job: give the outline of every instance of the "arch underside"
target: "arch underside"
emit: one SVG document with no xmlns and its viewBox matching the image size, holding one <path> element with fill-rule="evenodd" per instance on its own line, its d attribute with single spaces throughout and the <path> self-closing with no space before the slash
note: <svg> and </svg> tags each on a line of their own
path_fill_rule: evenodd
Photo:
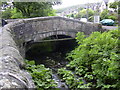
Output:
<svg viewBox="0 0 120 90">
<path fill-rule="evenodd" d="M 26 51 L 28 51 L 31 47 L 31 45 L 35 43 L 45 42 L 49 41 L 47 42 L 56 41 L 62 40 L 60 41 L 67 40 L 75 39 L 75 36 L 77 32 L 69 32 L 64 30 L 60 30 L 58 31 L 54 31 L 41 33 L 35 36 L 34 40 L 33 40 L 26 42 Z"/>
<path fill-rule="evenodd" d="M 59 35 L 70 36 L 71 38 L 75 38 L 77 32 L 73 31 L 69 32 L 71 31 L 59 30 L 57 31 L 51 31 L 47 32 L 39 33 L 33 37 L 36 37 L 32 39 L 34 39 L 34 42 L 38 42 L 42 40 L 42 42 L 45 38 L 56 35 L 56 36 Z"/>
</svg>

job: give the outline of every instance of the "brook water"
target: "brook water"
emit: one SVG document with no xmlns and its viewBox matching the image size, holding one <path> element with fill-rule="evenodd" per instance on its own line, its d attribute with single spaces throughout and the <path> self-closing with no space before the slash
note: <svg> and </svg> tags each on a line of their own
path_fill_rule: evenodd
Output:
<svg viewBox="0 0 120 90">
<path fill-rule="evenodd" d="M 47 67 L 51 69 L 52 69 L 53 73 L 52 75 L 54 80 L 55 80 L 56 84 L 57 82 L 58 84 L 57 88 L 63 88 L 61 87 L 68 88 L 66 84 L 63 82 L 61 82 L 61 81 L 57 74 L 57 70 L 60 68 L 65 67 L 65 65 L 69 62 L 66 58 L 66 54 L 73 50 L 77 45 L 76 41 L 74 40 L 76 39 L 72 39 L 70 40 L 56 41 L 44 42 L 38 43 L 34 43 L 32 44 L 30 49 L 26 52 L 26 59 L 31 60 L 35 60 L 36 64 L 44 64 L 46 68 Z"/>
</svg>

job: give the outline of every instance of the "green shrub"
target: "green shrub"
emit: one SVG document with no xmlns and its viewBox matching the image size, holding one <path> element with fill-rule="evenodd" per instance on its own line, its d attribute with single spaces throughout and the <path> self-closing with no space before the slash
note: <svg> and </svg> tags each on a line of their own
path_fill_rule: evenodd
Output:
<svg viewBox="0 0 120 90">
<path fill-rule="evenodd" d="M 91 16 L 87 19 L 91 22 L 95 21 L 94 20 L 94 17 L 92 16 Z"/>
<path fill-rule="evenodd" d="M 42 65 L 35 65 L 35 62 L 33 61 L 27 61 L 26 59 L 25 63 L 26 61 L 26 70 L 30 73 L 37 88 L 39 88 L 41 90 L 45 90 L 56 87 L 57 85 L 52 78 L 52 72 L 49 68 L 45 68 L 45 66 L 41 64 Z"/>
<path fill-rule="evenodd" d="M 17 12 L 16 8 L 14 8 L 11 12 L 12 16 L 11 17 L 12 19 L 23 18 L 23 16 L 21 12 Z"/>
<path fill-rule="evenodd" d="M 100 20 L 107 19 L 108 19 L 109 15 L 109 10 L 106 9 L 104 10 L 100 13 Z"/>
<path fill-rule="evenodd" d="M 67 84 L 70 89 L 74 89 L 79 88 L 84 85 L 82 84 L 84 83 L 82 79 L 83 78 L 79 78 L 75 77 L 75 75 L 71 72 L 73 71 L 67 70 L 65 69 L 67 68 L 60 68 L 62 69 L 58 69 L 58 73 L 61 79 Z"/>
<path fill-rule="evenodd" d="M 12 15 L 11 12 L 12 10 L 8 8 L 7 10 L 6 8 L 6 10 L 2 12 L 2 18 L 5 19 L 10 19 Z"/>
<path fill-rule="evenodd" d="M 16 8 L 12 9 L 8 8 L 6 10 L 2 12 L 2 18 L 7 19 L 11 19 L 24 18 L 22 14 L 23 13 L 17 12 Z"/>
<path fill-rule="evenodd" d="M 78 14 L 76 14 L 75 18 L 87 18 L 87 9 L 83 9 L 79 11 Z M 88 18 L 94 15 L 94 11 L 92 9 L 88 9 Z M 91 19 L 90 18 L 90 20 L 91 20 Z"/>
<path fill-rule="evenodd" d="M 68 67 L 73 70 L 74 70 L 75 74 L 81 76 L 79 77 L 83 77 L 86 82 L 89 83 L 90 83 L 88 87 L 92 87 L 103 89 L 114 89 L 118 90 L 120 87 L 120 51 L 120 30 L 112 30 L 110 31 L 101 33 L 99 32 L 93 32 L 90 36 L 86 38 L 86 36 L 81 32 L 78 33 L 76 38 L 78 42 L 79 46 L 74 50 L 70 53 L 69 53 L 67 58 L 71 61 L 70 62 L 67 66 Z M 84 87 L 86 87 L 85 85 Z M 92 86 L 91 85 L 92 83 Z"/>
<path fill-rule="evenodd" d="M 117 16 L 113 16 L 111 15 L 107 17 L 109 18 L 107 19 L 111 19 L 115 21 L 116 19 L 117 21 Z"/>
</svg>

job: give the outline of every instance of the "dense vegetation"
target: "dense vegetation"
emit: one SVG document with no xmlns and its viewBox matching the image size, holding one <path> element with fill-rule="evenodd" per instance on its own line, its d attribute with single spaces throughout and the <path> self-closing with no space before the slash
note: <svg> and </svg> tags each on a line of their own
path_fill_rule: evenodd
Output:
<svg viewBox="0 0 120 90">
<path fill-rule="evenodd" d="M 41 64 L 42 65 L 35 65 L 35 62 L 33 61 L 27 61 L 26 59 L 26 69 L 31 75 L 36 86 L 36 88 L 39 88 L 39 90 L 47 90 L 49 88 L 53 88 L 57 86 L 57 85 L 54 81 L 53 79 L 52 81 L 52 72 L 49 68 L 45 68 L 45 66 Z"/>
<path fill-rule="evenodd" d="M 106 89 L 104 88 L 113 89 L 119 89 L 120 87 L 120 80 L 119 82 L 120 74 L 120 39 L 119 41 L 120 35 L 120 31 L 118 30 L 113 30 L 111 31 L 102 33 L 98 32 L 93 32 L 89 37 L 85 38 L 86 37 L 82 32 L 78 33 L 76 38 L 78 42 L 79 46 L 68 55 L 69 60 L 70 58 L 70 62 L 67 66 L 69 69 L 74 71 L 74 73 L 80 77 L 82 77 L 85 81 L 86 83 L 81 85 L 80 88 L 84 86 L 84 88 L 99 88 Z M 65 71 L 62 72 L 66 72 L 66 69 Z M 74 84 L 74 83 L 75 82 L 71 83 Z"/>
<path fill-rule="evenodd" d="M 79 11 L 78 14 L 76 14 L 75 18 L 87 18 L 87 14 L 88 15 L 88 20 L 92 22 L 93 21 L 93 17 L 95 12 L 91 9 L 88 9 L 88 13 L 87 13 L 87 9 L 83 9 Z"/>
<path fill-rule="evenodd" d="M 71 89 L 75 90 L 76 88 L 83 89 L 87 88 L 98 89 L 107 89 L 109 90 L 114 89 L 118 90 L 120 87 L 120 80 L 119 82 L 120 74 L 119 76 L 120 72 L 120 30 L 110 30 L 112 31 L 102 32 L 104 33 L 98 32 L 94 32 L 89 36 L 88 37 L 81 32 L 78 33 L 76 39 L 79 45 L 74 50 L 69 53 L 68 54 L 67 59 L 71 60 L 70 61 L 65 67 L 58 69 L 58 72 L 57 72 L 62 81 L 66 83 L 70 89 Z M 27 65 L 27 69 L 31 74 L 32 76 L 34 81 L 38 88 L 49 88 L 56 87 L 56 85 L 52 79 L 51 75 L 52 73 L 50 69 L 46 68 L 42 65 L 32 65 L 35 64 L 36 63 L 32 62 L 33 64 L 29 64 Z"/>
<path fill-rule="evenodd" d="M 110 11 L 106 9 L 104 10 L 100 13 L 100 18 L 101 20 L 106 19 L 111 19 L 115 21 L 117 20 L 117 16 L 118 16 L 117 12 L 110 12 Z"/>
<path fill-rule="evenodd" d="M 117 12 L 117 5 L 119 5 L 120 1 L 119 2 L 117 1 L 110 3 L 109 7 L 114 9 L 115 12 Z"/>
<path fill-rule="evenodd" d="M 13 19 L 16 18 L 28 18 L 35 17 L 50 16 L 54 16 L 55 15 L 55 11 L 53 10 L 52 6 L 61 3 L 57 1 L 55 2 L 12 2 L 13 6 L 11 6 L 7 7 L 8 5 L 8 3 L 6 2 L 2 2 L 4 3 L 2 4 L 8 8 L 3 9 L 6 10 L 2 12 L 2 18 L 6 19 L 13 18 Z"/>
</svg>

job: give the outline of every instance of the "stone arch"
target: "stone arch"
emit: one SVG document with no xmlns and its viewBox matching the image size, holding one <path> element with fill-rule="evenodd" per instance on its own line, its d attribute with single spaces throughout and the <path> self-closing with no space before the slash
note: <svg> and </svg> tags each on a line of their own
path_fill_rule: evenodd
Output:
<svg viewBox="0 0 120 90">
<path fill-rule="evenodd" d="M 63 30 L 58 30 L 60 31 L 53 31 L 41 33 L 36 35 L 33 41 L 36 42 L 38 42 L 44 39 L 45 38 L 55 35 L 61 35 L 70 36 L 71 38 L 75 38 L 75 36 L 77 32 L 71 32 Z"/>
<path fill-rule="evenodd" d="M 38 34 L 38 35 L 34 36 L 35 38 L 33 40 L 30 40 L 31 41 L 25 42 L 26 43 L 26 51 L 25 52 L 28 51 L 30 49 L 30 47 L 33 43 L 40 43 L 40 42 L 49 41 L 49 40 L 44 40 L 45 38 L 48 38 L 48 37 L 55 36 L 56 34 L 57 36 L 63 35 L 63 36 L 66 36 L 67 38 L 65 38 L 66 39 L 68 38 L 68 39 L 75 39 L 75 36 L 77 32 L 68 32 L 69 31 L 59 30 L 59 31 L 44 32 L 44 33 L 40 33 L 40 34 Z M 56 38 L 57 40 L 59 40 L 59 38 L 58 39 Z M 64 39 L 64 38 L 61 38 Z M 69 37 L 69 38 L 68 37 Z M 60 40 L 61 40 L 61 39 Z"/>
</svg>

